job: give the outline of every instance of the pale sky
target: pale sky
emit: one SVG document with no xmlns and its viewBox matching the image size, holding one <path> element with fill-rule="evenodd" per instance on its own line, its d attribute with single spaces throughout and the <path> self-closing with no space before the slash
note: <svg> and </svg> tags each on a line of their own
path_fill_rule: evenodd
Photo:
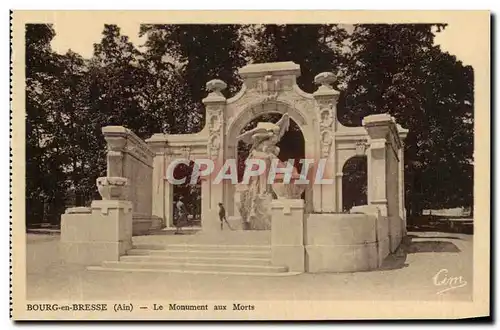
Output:
<svg viewBox="0 0 500 330">
<path fill-rule="evenodd" d="M 69 48 L 87 58 L 91 58 L 93 51 L 93 44 L 100 42 L 104 25 L 106 21 L 100 21 L 100 17 L 86 22 L 85 26 L 80 30 L 78 36 L 75 38 L 74 27 L 74 22 L 69 16 L 65 18 L 59 16 L 54 25 L 56 36 L 53 40 L 52 45 L 53 50 L 62 54 L 66 53 Z M 467 35 L 468 31 L 466 26 L 464 30 L 460 26 L 449 24 L 445 30 L 437 34 L 436 39 L 436 43 L 440 45 L 442 49 L 454 55 L 466 65 L 474 65 L 475 52 L 474 41 L 474 35 Z M 140 25 L 134 22 L 124 21 L 122 22 L 112 22 L 120 26 L 122 35 L 127 35 L 134 44 L 138 47 L 145 42 L 145 38 L 139 38 L 138 36 Z"/>
<path fill-rule="evenodd" d="M 75 39 L 74 23 L 69 16 L 67 19 L 58 17 L 57 21 L 53 23 L 56 35 L 51 44 L 53 50 L 60 54 L 64 54 L 70 49 L 86 58 L 90 58 L 93 53 L 93 45 L 100 42 L 102 38 L 102 34 L 105 24 L 110 24 L 106 21 L 102 21 L 94 20 L 87 23 L 83 29 L 79 31 L 78 35 Z M 139 34 L 140 25 L 136 24 L 113 22 L 113 24 L 119 25 L 121 34 L 128 36 L 131 41 L 138 47 L 145 42 L 145 38 L 139 38 L 138 34 Z"/>
</svg>

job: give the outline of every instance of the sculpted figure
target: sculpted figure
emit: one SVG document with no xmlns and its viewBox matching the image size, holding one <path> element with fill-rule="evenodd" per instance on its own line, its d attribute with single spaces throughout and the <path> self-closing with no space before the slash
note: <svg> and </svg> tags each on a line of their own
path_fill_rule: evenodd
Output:
<svg viewBox="0 0 500 330">
<path fill-rule="evenodd" d="M 271 186 L 267 181 L 269 168 L 272 160 L 277 158 L 280 150 L 276 145 L 280 140 L 289 128 L 289 123 L 290 119 L 288 114 L 284 114 L 276 124 L 267 122 L 261 122 L 257 124 L 257 127 L 240 135 L 237 139 L 252 145 L 247 160 L 252 159 L 259 159 L 264 161 L 266 170 L 259 176 L 251 176 L 247 185 L 247 189 L 242 192 L 239 210 L 247 229 L 270 229 L 269 203 L 272 199 Z"/>
</svg>

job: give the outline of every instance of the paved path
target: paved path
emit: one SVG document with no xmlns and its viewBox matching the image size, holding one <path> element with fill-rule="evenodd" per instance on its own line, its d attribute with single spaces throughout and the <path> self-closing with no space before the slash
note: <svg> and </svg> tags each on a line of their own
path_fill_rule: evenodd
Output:
<svg viewBox="0 0 500 330">
<path fill-rule="evenodd" d="M 382 270 L 367 272 L 336 274 L 304 274 L 286 277 L 261 277 L 210 275 L 96 272 L 90 272 L 79 266 L 65 264 L 58 260 L 58 238 L 28 237 L 27 260 L 28 264 L 27 295 L 29 300 L 58 300 L 63 299 L 76 301 L 89 300 L 146 300 L 157 299 L 161 301 L 170 300 L 174 301 L 199 299 L 210 300 L 286 300 L 429 300 L 470 300 L 472 291 L 472 235 L 422 232 L 409 234 L 411 241 L 405 248 L 405 252 L 387 259 Z M 448 273 L 441 272 L 440 280 L 444 280 L 444 275 L 453 276 L 462 276 L 468 284 L 464 287 L 448 291 L 442 294 L 435 294 L 446 287 L 434 285 L 433 276 L 444 268 Z M 180 241 L 193 238 L 174 238 Z M 263 243 L 266 239 L 263 234 L 260 238 Z M 163 241 L 165 237 L 151 239 Z M 135 238 L 137 242 L 148 238 Z"/>
</svg>

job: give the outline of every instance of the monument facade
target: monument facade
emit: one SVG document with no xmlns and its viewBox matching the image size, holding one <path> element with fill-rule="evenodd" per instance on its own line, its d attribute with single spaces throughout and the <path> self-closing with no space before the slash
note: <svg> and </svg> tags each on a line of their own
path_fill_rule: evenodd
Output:
<svg viewBox="0 0 500 330">
<path fill-rule="evenodd" d="M 147 233 L 152 229 L 173 226 L 173 186 L 168 173 L 178 164 L 207 159 L 213 163 L 215 171 L 205 171 L 201 177 L 201 209 L 202 231 L 216 232 L 220 230 L 218 214 L 220 202 L 225 205 L 228 215 L 240 217 L 247 229 L 271 230 L 273 263 L 297 272 L 352 271 L 377 268 L 388 254 L 395 251 L 406 232 L 404 205 L 404 161 L 403 144 L 408 131 L 404 129 L 388 114 L 377 114 L 365 117 L 361 127 L 345 127 L 338 120 L 336 111 L 339 92 L 334 89 L 335 74 L 327 72 L 318 74 L 314 81 L 320 86 L 312 95 L 302 91 L 297 84 L 301 68 L 293 62 L 279 62 L 248 65 L 238 70 L 243 82 L 242 89 L 232 98 L 226 99 L 221 92 L 228 86 L 218 79 L 207 82 L 208 95 L 203 101 L 206 108 L 206 125 L 200 132 L 193 134 L 156 134 L 142 142 L 134 133 L 124 127 L 103 127 L 103 133 L 108 145 L 108 177 L 124 177 L 126 181 L 115 179 L 102 181 L 110 185 L 121 184 L 127 192 L 119 198 L 130 202 L 125 206 L 116 203 L 118 217 L 122 213 L 127 225 L 122 228 L 132 227 L 134 235 Z M 278 182 L 271 185 L 260 177 L 252 177 L 242 191 L 232 180 L 216 181 L 215 177 L 229 160 L 237 159 L 238 140 L 246 140 L 252 144 L 250 159 L 262 158 L 269 164 L 279 153 L 276 144 L 288 127 L 290 119 L 294 121 L 302 132 L 305 143 L 305 158 L 311 163 L 312 173 L 322 172 L 321 180 L 310 180 L 296 189 L 293 183 Z M 355 207 L 348 213 L 344 213 L 342 207 L 342 185 L 343 167 L 349 159 L 358 156 L 366 156 L 368 168 L 368 205 Z M 283 115 L 278 123 L 259 123 L 256 129 L 242 134 L 242 129 L 252 120 L 269 112 Z M 82 217 L 82 211 L 69 210 L 63 217 L 63 236 L 65 235 L 64 222 L 76 224 L 72 217 Z M 93 208 L 86 213 L 91 217 L 96 212 Z M 271 189 L 278 198 L 272 198 Z M 123 253 L 122 249 L 117 249 L 117 254 Z M 294 179 L 299 178 L 294 170 Z M 100 217 L 107 212 L 100 211 Z M 300 199 L 303 190 L 305 197 Z"/>
</svg>

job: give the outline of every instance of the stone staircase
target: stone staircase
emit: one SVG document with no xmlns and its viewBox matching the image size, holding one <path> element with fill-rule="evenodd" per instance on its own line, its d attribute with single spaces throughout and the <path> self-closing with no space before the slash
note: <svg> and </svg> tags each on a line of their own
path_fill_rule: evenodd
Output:
<svg viewBox="0 0 500 330">
<path fill-rule="evenodd" d="M 213 243 L 195 244 L 190 242 L 178 244 L 166 244 L 153 238 L 151 243 L 142 241 L 134 242 L 134 247 L 117 261 L 107 261 L 98 266 L 87 267 L 89 270 L 100 271 L 143 272 L 166 273 L 216 274 L 235 275 L 276 276 L 283 276 L 296 274 L 288 271 L 287 267 L 271 265 L 271 245 L 245 245 Z"/>
</svg>

